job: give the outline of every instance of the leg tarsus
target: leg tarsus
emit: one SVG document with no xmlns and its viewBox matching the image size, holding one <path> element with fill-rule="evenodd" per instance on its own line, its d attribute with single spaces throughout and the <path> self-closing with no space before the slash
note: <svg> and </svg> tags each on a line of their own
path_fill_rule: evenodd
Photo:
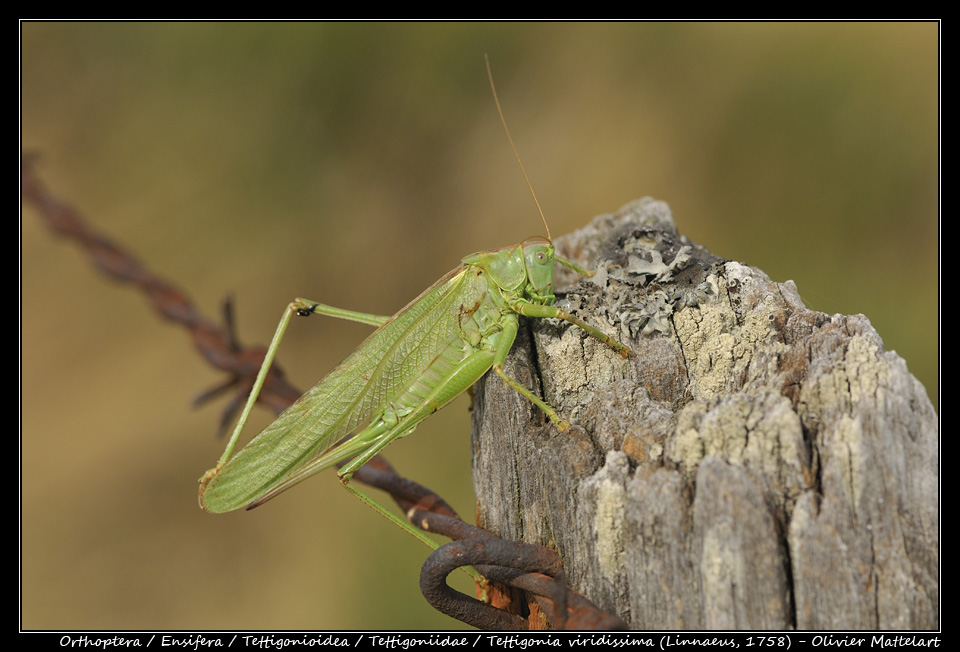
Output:
<svg viewBox="0 0 960 652">
<path fill-rule="evenodd" d="M 494 372 L 499 376 L 513 389 L 525 397 L 541 409 L 550 419 L 561 433 L 569 428 L 570 424 L 561 418 L 553 407 L 538 397 L 520 383 L 507 375 L 500 363 L 493 365 Z"/>
</svg>

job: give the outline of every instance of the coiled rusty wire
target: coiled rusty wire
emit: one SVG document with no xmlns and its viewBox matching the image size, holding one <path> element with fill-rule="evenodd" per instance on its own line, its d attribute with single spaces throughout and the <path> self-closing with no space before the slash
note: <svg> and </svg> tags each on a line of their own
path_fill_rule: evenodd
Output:
<svg viewBox="0 0 960 652">
<path fill-rule="evenodd" d="M 462 520 L 442 498 L 425 487 L 399 475 L 381 455 L 355 472 L 353 479 L 387 492 L 418 528 L 454 539 L 431 554 L 422 567 L 420 585 L 426 600 L 439 611 L 481 629 L 626 629 L 626 624 L 620 618 L 605 613 L 565 585 L 562 563 L 556 552 L 540 546 L 501 539 Z M 265 347 L 241 347 L 234 331 L 230 302 L 225 303 L 225 326 L 218 326 L 203 316 L 180 289 L 149 271 L 130 253 L 90 227 L 75 209 L 56 198 L 40 181 L 30 156 L 21 159 L 21 197 L 33 205 L 52 231 L 73 241 L 84 249 L 96 267 L 115 279 L 130 283 L 142 292 L 161 317 L 186 328 L 198 353 L 212 366 L 228 373 L 228 380 L 197 397 L 196 405 L 228 392 L 234 393 L 222 415 L 219 430 L 223 432 L 245 402 L 264 358 Z M 278 415 L 303 393 L 288 382 L 278 364 L 273 363 L 257 401 Z M 489 601 L 482 601 L 450 589 L 445 577 L 459 567 L 469 565 L 477 569 L 491 584 L 477 588 Z"/>
</svg>

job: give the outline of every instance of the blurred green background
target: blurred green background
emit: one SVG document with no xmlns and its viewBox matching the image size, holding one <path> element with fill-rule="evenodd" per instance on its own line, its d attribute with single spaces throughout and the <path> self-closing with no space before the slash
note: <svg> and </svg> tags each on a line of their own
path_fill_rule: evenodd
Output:
<svg viewBox="0 0 960 652">
<path fill-rule="evenodd" d="M 81 210 L 90 222 L 185 291 L 213 318 L 226 292 L 234 292 L 243 342 L 266 344 L 287 301 L 299 295 L 362 311 L 391 314 L 470 253 L 539 235 L 543 229 L 495 113 L 482 58 L 488 52 L 507 120 L 555 236 L 647 194 L 669 202 L 680 230 L 719 255 L 759 267 L 776 281 L 794 280 L 809 307 L 829 313 L 864 313 L 936 400 L 938 389 L 938 24 L 930 23 L 337 24 L 177 23 L 23 23 L 22 28 L 22 135 L 24 151 L 39 152 L 38 173 L 53 192 Z M 213 434 L 222 404 L 191 410 L 192 397 L 222 379 L 197 357 L 183 332 L 158 320 L 136 292 L 105 280 L 72 244 L 53 238 L 28 206 L 21 217 L 22 363 L 22 626 L 26 628 L 439 628 L 459 626 L 428 608 L 416 585 L 425 549 L 341 490 L 328 472 L 254 512 L 211 517 L 196 507 L 196 480 L 222 452 Z M 432 487 L 472 519 L 468 403 L 462 399 L 387 451 L 399 471 Z M 363 326 L 316 319 L 294 323 L 279 357 L 292 381 L 305 390 L 348 353 L 368 332 Z"/>
</svg>

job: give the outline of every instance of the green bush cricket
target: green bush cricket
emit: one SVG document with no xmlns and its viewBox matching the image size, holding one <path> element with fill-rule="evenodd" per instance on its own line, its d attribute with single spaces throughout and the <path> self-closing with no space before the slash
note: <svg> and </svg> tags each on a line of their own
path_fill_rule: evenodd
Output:
<svg viewBox="0 0 960 652">
<path fill-rule="evenodd" d="M 558 263 L 586 276 L 593 273 L 556 254 L 542 210 L 540 214 L 548 236 L 530 238 L 517 245 L 472 254 L 392 317 L 354 312 L 303 299 L 294 300 L 285 310 L 245 408 L 218 464 L 201 478 L 200 503 L 203 509 L 217 513 L 255 507 L 323 469 L 346 461 L 337 473 L 347 489 L 429 545 L 436 545 L 348 484 L 353 474 L 393 441 L 411 433 L 419 423 L 472 386 L 491 368 L 511 387 L 539 407 L 562 432 L 569 427 L 556 410 L 502 371 L 518 330 L 519 316 L 560 319 L 571 323 L 628 357 L 630 350 L 592 326 L 554 306 L 554 265 Z M 316 313 L 359 322 L 378 327 L 355 351 L 234 456 L 233 452 L 291 316 Z M 506 127 L 494 87 L 494 96 L 505 131 Z M 507 135 L 522 170 L 522 164 L 507 130 Z"/>
</svg>

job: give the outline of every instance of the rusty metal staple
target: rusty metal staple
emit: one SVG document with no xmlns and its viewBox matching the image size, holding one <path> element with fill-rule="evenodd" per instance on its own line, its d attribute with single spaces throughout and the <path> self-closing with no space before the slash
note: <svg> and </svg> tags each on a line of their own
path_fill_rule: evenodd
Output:
<svg viewBox="0 0 960 652">
<path fill-rule="evenodd" d="M 626 629 L 624 621 L 604 612 L 565 585 L 562 563 L 554 551 L 540 546 L 504 540 L 460 519 L 452 508 L 436 493 L 399 475 L 381 455 L 355 472 L 353 479 L 388 492 L 416 527 L 454 539 L 430 554 L 421 571 L 421 589 L 429 603 L 443 613 L 482 629 L 542 629 L 548 622 L 560 629 Z M 232 389 L 234 393 L 221 418 L 220 429 L 222 433 L 246 400 L 263 360 L 265 347 L 241 347 L 234 333 L 231 302 L 224 303 L 224 327 L 217 326 L 200 314 L 182 291 L 149 271 L 133 256 L 90 227 L 73 208 L 57 199 L 42 185 L 29 156 L 21 159 L 21 197 L 32 203 L 51 230 L 78 243 L 101 271 L 142 291 L 160 316 L 186 328 L 198 352 L 209 364 L 230 374 L 227 381 L 203 393 L 194 403 L 199 404 Z M 532 596 L 530 617 L 504 610 L 455 591 L 446 584 L 445 577 L 457 567 L 472 565 L 491 582 L 513 587 Z M 274 362 L 257 401 L 278 414 L 302 394 L 285 379 L 279 366 Z"/>
</svg>

